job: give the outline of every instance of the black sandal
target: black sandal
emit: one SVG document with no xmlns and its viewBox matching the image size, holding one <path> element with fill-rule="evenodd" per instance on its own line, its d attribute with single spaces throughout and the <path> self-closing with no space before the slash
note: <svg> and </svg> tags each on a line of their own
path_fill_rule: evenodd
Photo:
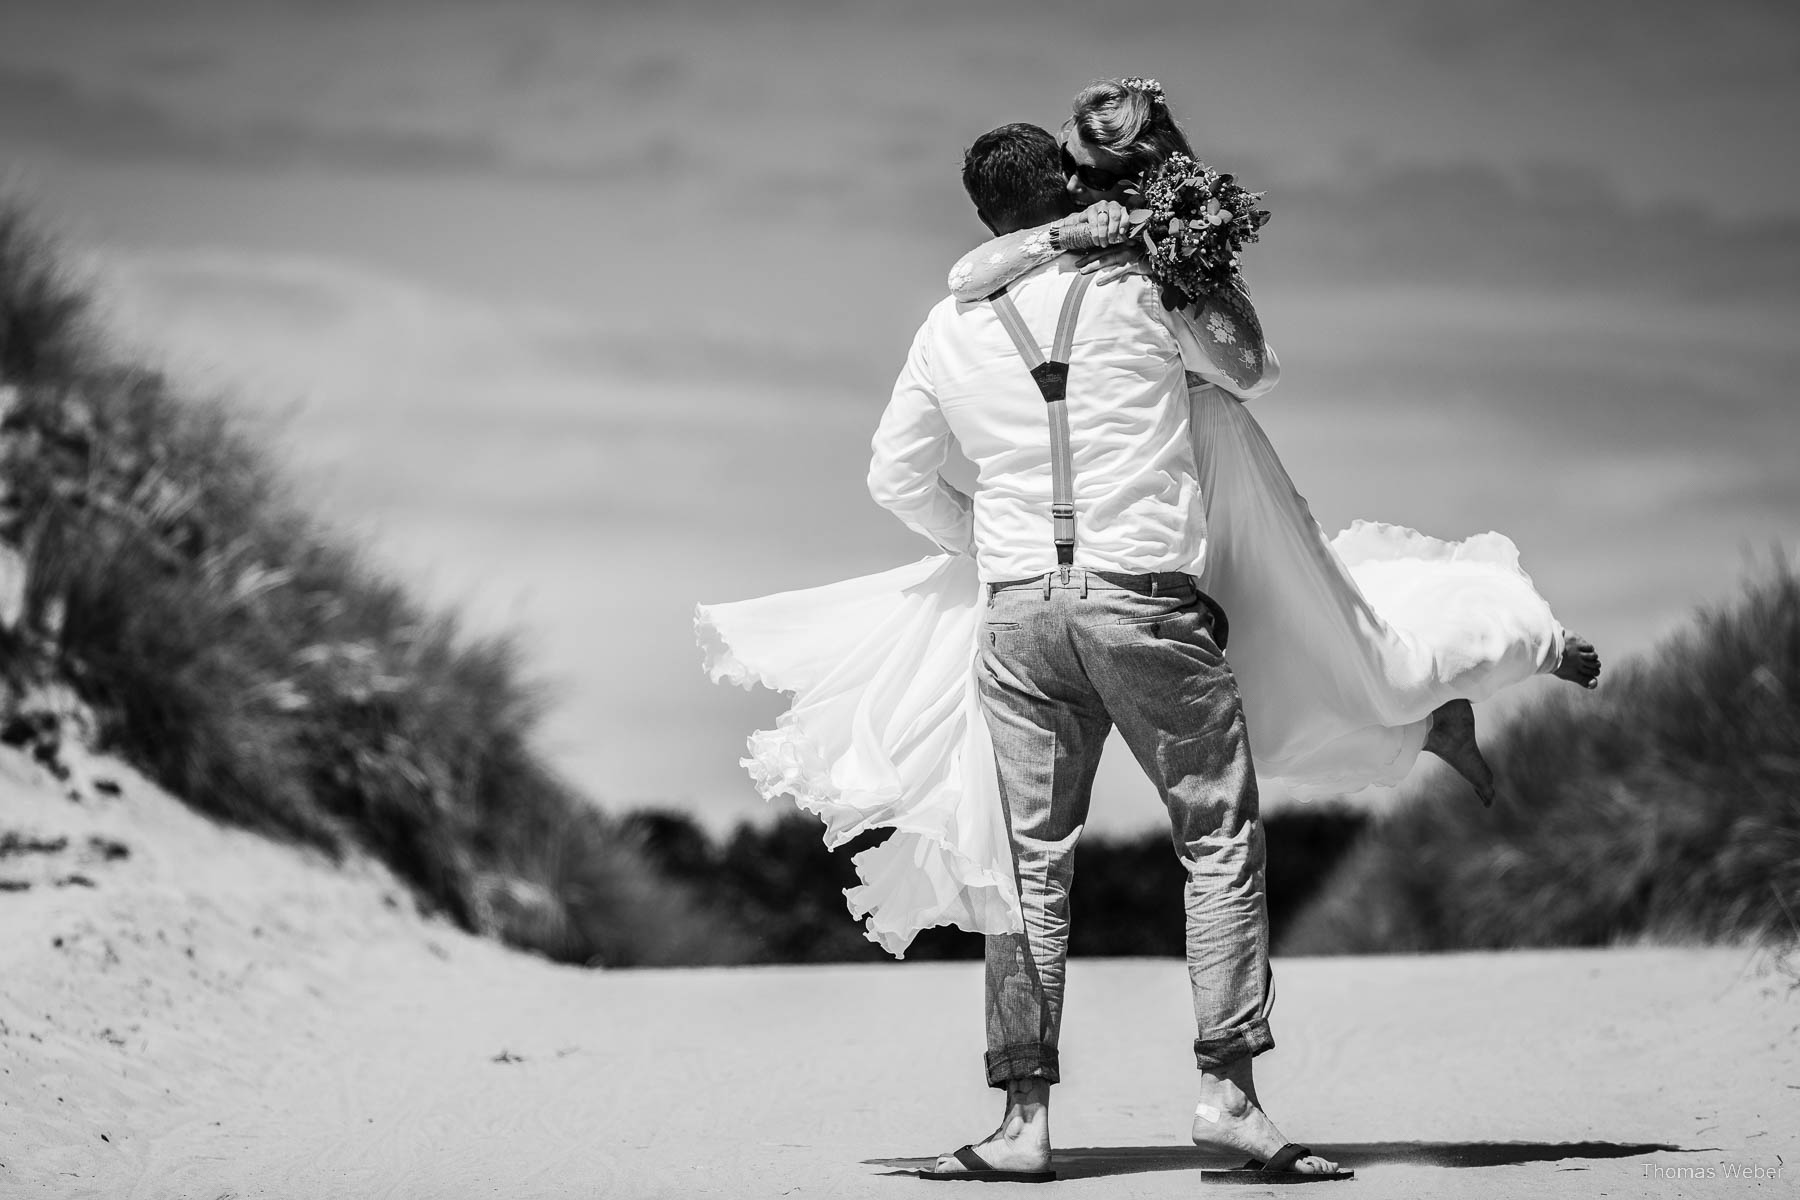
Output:
<svg viewBox="0 0 1800 1200">
<path fill-rule="evenodd" d="M 970 1180 L 996 1182 L 1040 1183 L 1055 1181 L 1057 1177 L 1055 1170 L 1032 1171 L 1004 1170 L 994 1168 L 978 1155 L 971 1144 L 957 1149 L 953 1155 L 966 1170 L 954 1172 L 929 1169 L 919 1171 L 919 1178 L 935 1180 Z"/>
<path fill-rule="evenodd" d="M 1350 1179 L 1354 1177 L 1354 1170 L 1339 1168 L 1331 1172 L 1306 1172 L 1293 1170 L 1296 1161 L 1314 1154 L 1310 1148 L 1294 1143 L 1287 1143 L 1266 1162 L 1252 1158 L 1240 1169 L 1201 1170 L 1202 1182 L 1234 1184 L 1287 1184 Z"/>
</svg>

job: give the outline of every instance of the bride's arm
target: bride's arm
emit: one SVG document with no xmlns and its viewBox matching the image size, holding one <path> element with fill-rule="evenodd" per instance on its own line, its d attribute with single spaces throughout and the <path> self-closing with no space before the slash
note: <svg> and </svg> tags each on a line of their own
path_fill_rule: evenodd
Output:
<svg viewBox="0 0 1800 1200">
<path fill-rule="evenodd" d="M 1216 385 L 1244 401 L 1255 399 L 1272 389 L 1279 380 L 1280 364 L 1272 348 L 1266 342 L 1260 321 L 1240 280 L 1232 289 L 1170 314 L 1170 322 L 1188 372 L 1205 383 Z"/>
<path fill-rule="evenodd" d="M 1102 204 L 1053 222 L 995 237 L 961 257 L 949 272 L 948 287 L 958 301 L 969 302 L 985 298 L 1022 275 L 1069 251 L 1082 252 L 1123 240 L 1126 230 L 1123 206 Z M 1106 214 L 1092 221 L 1088 213 L 1104 209 Z"/>
<path fill-rule="evenodd" d="M 1167 315 L 1188 372 L 1206 384 L 1215 384 L 1244 401 L 1262 396 L 1277 384 L 1280 372 L 1279 360 L 1265 339 L 1260 321 L 1240 279 L 1231 290 Z M 1020 276 L 1066 252 L 1093 249 L 1115 242 L 1110 230 L 1096 235 L 1088 217 L 1101 205 L 1054 222 L 996 237 L 967 253 L 952 269 L 947 283 L 958 301 L 968 302 L 983 299 Z"/>
</svg>

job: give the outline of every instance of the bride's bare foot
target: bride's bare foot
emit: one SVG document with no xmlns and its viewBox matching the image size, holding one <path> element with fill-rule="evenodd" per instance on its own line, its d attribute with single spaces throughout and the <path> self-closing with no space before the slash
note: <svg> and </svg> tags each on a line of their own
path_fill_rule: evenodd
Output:
<svg viewBox="0 0 1800 1200">
<path fill-rule="evenodd" d="M 1042 1079 L 1012 1080 L 1007 1088 L 1007 1109 L 1001 1126 L 986 1139 L 972 1145 L 975 1153 L 993 1169 L 1005 1171 L 1041 1171 L 1049 1169 L 1051 1156 L 1048 1116 L 1049 1083 Z M 969 1170 L 951 1153 L 939 1157 L 933 1169 L 936 1174 L 962 1174 Z"/>
<path fill-rule="evenodd" d="M 1422 749 L 1437 755 L 1446 761 L 1473 786 L 1484 806 L 1491 806 L 1495 795 L 1494 777 L 1477 744 L 1472 707 L 1468 701 L 1459 699 L 1447 702 L 1432 712 L 1432 723 Z"/>
<path fill-rule="evenodd" d="M 1595 647 L 1579 635 L 1568 633 L 1565 637 L 1565 647 L 1561 658 L 1553 673 L 1557 677 L 1590 689 L 1597 688 L 1602 663 Z"/>
<path fill-rule="evenodd" d="M 1241 1059 L 1224 1069 L 1201 1070 L 1201 1093 L 1191 1130 L 1191 1141 L 1203 1150 L 1244 1155 L 1265 1162 L 1289 1142 L 1260 1107 L 1255 1097 L 1250 1058 Z M 1315 1155 L 1297 1159 L 1291 1170 L 1309 1174 L 1328 1174 L 1337 1170 L 1337 1163 Z"/>
</svg>

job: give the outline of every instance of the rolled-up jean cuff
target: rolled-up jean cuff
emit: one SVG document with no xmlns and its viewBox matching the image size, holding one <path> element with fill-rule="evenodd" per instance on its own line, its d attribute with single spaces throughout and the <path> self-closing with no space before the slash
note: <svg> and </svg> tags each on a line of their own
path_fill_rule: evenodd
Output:
<svg viewBox="0 0 1800 1200">
<path fill-rule="evenodd" d="M 1041 1078 L 1051 1083 L 1061 1082 L 1057 1048 L 1032 1043 L 1005 1046 L 1001 1051 L 987 1051 L 985 1057 L 989 1085 L 998 1088 L 1005 1088 L 1009 1081 L 1016 1079 Z"/>
<path fill-rule="evenodd" d="M 1223 1068 L 1241 1059 L 1254 1056 L 1273 1048 L 1275 1043 L 1267 1021 L 1260 1018 L 1212 1038 L 1195 1038 L 1194 1049 L 1197 1068 L 1205 1070 Z"/>
</svg>

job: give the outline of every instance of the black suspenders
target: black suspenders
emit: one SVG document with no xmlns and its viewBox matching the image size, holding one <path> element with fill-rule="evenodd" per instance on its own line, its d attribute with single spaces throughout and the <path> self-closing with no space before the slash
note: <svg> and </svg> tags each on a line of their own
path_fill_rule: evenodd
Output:
<svg viewBox="0 0 1800 1200">
<path fill-rule="evenodd" d="M 1078 273 L 1065 296 L 1049 358 L 1044 356 L 1004 287 L 989 298 L 1035 381 L 1046 404 L 1049 421 L 1053 493 L 1052 498 L 1053 537 L 1058 565 L 1072 566 L 1076 532 L 1070 428 L 1066 402 L 1071 346 L 1082 299 L 1092 276 Z"/>
</svg>

